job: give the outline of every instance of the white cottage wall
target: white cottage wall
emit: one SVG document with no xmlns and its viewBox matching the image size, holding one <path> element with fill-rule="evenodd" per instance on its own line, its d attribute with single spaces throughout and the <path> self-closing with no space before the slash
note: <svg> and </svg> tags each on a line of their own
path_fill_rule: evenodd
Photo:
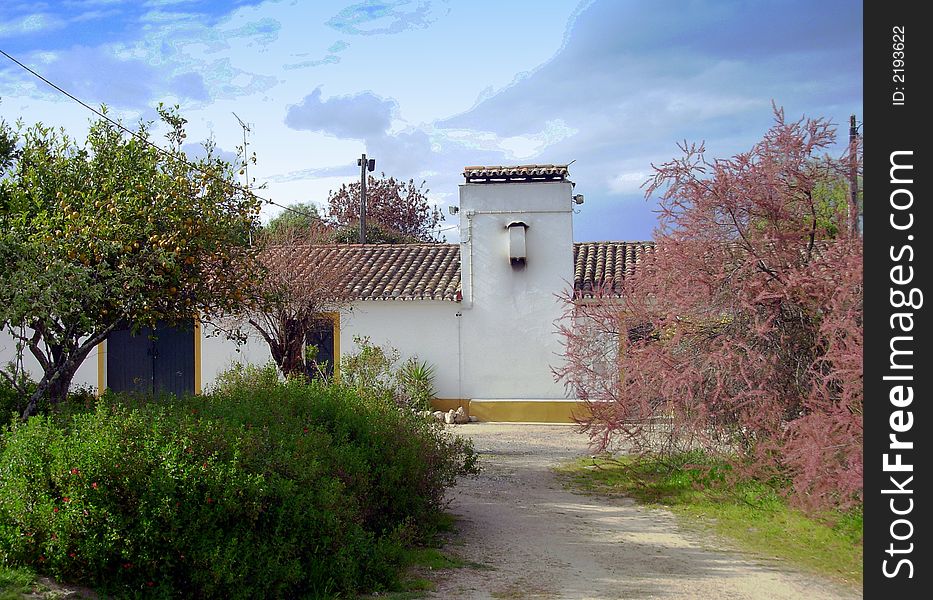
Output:
<svg viewBox="0 0 933 600">
<path fill-rule="evenodd" d="M 484 420 L 568 421 L 577 401 L 568 399 L 564 387 L 555 381 L 551 370 L 561 362 L 563 350 L 556 328 L 564 310 L 559 295 L 573 285 L 572 183 L 565 181 L 471 182 L 460 185 L 461 302 L 417 300 L 358 301 L 340 313 L 339 351 L 342 356 L 356 351 L 354 336 L 368 336 L 373 343 L 398 348 L 403 360 L 413 355 L 435 366 L 437 394 L 440 399 L 470 399 L 469 410 Z M 218 374 L 236 362 L 262 364 L 272 358 L 265 342 L 254 334 L 245 346 L 235 344 L 203 326 L 196 354 L 200 390 L 209 391 Z M 98 386 L 98 353 L 96 349 L 77 373 L 75 384 Z M 0 333 L 0 361 L 11 361 L 15 346 L 10 336 Z M 27 355 L 26 366 L 35 375 L 39 374 L 38 365 Z"/>
<path fill-rule="evenodd" d="M 358 350 L 353 336 L 368 336 L 375 345 L 390 345 L 400 351 L 400 363 L 413 355 L 435 367 L 435 382 L 438 398 L 457 399 L 463 398 L 461 390 L 458 335 L 460 303 L 448 301 L 413 300 L 409 301 L 387 300 L 383 301 L 362 301 L 354 303 L 349 309 L 341 312 L 340 333 L 341 354 L 346 355 Z"/>
<path fill-rule="evenodd" d="M 98 384 L 98 354 L 100 346 L 91 350 L 87 358 L 78 369 L 72 381 L 72 389 L 83 387 L 97 390 Z M 16 361 L 16 341 L 7 331 L 0 331 L 0 364 L 4 369 L 10 363 Z M 35 380 L 39 380 L 42 376 L 43 372 L 38 362 L 29 351 L 25 350 L 23 354 L 23 366 L 27 373 Z"/>
<path fill-rule="evenodd" d="M 250 332 L 246 343 L 239 344 L 229 339 L 209 324 L 203 324 L 201 328 L 201 344 L 200 363 L 201 391 L 210 391 L 216 381 L 218 375 L 238 363 L 262 365 L 272 360 L 271 352 L 267 343 L 256 332 Z"/>
<path fill-rule="evenodd" d="M 357 351 L 354 336 L 368 336 L 374 344 L 392 346 L 400 351 L 400 363 L 413 355 L 435 366 L 438 397 L 452 399 L 460 398 L 458 338 L 458 317 L 459 303 L 447 301 L 359 301 L 340 312 L 340 354 L 345 355 Z M 210 326 L 203 326 L 201 342 L 201 373 L 203 390 L 208 391 L 219 374 L 237 362 L 262 364 L 272 359 L 267 343 L 255 333 L 251 334 L 246 344 L 238 345 L 222 336 L 212 336 Z"/>
<path fill-rule="evenodd" d="M 562 400 L 566 398 L 563 386 L 555 382 L 551 369 L 560 360 L 562 350 L 555 323 L 562 315 L 562 307 L 558 294 L 573 283 L 572 184 L 567 181 L 540 182 L 467 183 L 460 186 L 461 245 L 463 298 L 462 309 L 464 395 L 474 401 L 523 400 L 527 401 Z M 513 265 L 510 256 L 508 225 L 517 221 L 525 223 L 525 264 Z"/>
</svg>

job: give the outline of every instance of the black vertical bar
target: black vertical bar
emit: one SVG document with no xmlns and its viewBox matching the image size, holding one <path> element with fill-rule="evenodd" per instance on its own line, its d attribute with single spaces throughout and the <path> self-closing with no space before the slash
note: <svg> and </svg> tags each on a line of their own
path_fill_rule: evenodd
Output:
<svg viewBox="0 0 933 600">
<path fill-rule="evenodd" d="M 366 244 L 366 176 L 367 168 L 368 164 L 365 152 L 359 160 L 361 171 L 360 204 L 360 217 L 359 224 L 360 228 L 359 235 L 359 244 Z"/>
<path fill-rule="evenodd" d="M 929 285 L 928 237 L 932 226 L 924 206 L 930 202 L 928 179 L 933 176 L 931 153 L 923 145 L 929 120 L 923 113 L 931 104 L 928 81 L 931 31 L 929 22 L 921 15 L 923 3 L 868 1 L 864 10 L 864 191 L 865 303 L 864 340 L 865 344 L 864 459 L 864 577 L 866 598 L 928 598 L 933 582 L 929 548 L 933 538 L 926 524 L 932 495 L 919 490 L 931 488 L 929 461 L 931 432 L 929 340 L 924 339 L 930 310 L 922 302 L 922 292 L 933 292 Z"/>
</svg>

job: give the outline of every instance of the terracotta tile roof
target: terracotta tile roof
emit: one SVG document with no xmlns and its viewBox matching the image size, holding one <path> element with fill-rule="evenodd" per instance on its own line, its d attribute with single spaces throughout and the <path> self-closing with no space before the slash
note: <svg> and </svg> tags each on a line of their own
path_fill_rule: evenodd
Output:
<svg viewBox="0 0 933 600">
<path fill-rule="evenodd" d="M 483 182 L 531 181 L 564 180 L 568 175 L 568 165 L 535 164 L 529 165 L 507 166 L 465 166 L 463 174 L 467 181 L 476 183 Z"/>
<path fill-rule="evenodd" d="M 286 261 L 292 264 L 298 277 L 323 261 L 338 265 L 349 274 L 346 283 L 346 291 L 350 296 L 360 300 L 445 300 L 456 301 L 460 299 L 460 250 L 458 244 L 353 244 L 349 245 L 316 245 L 276 246 L 265 251 L 273 255 L 272 261 Z"/>
<path fill-rule="evenodd" d="M 574 289 L 580 297 L 593 297 L 595 291 L 601 286 L 606 286 L 615 296 L 620 294 L 624 279 L 634 273 L 643 256 L 654 251 L 655 243 L 650 241 L 638 242 L 608 242 L 586 242 L 574 244 Z"/>
<path fill-rule="evenodd" d="M 339 265 L 349 273 L 345 290 L 357 300 L 437 300 L 460 301 L 461 294 L 460 248 L 458 244 L 352 244 L 348 245 L 310 245 L 276 246 L 267 250 L 273 262 L 286 261 L 292 264 L 297 278 L 324 261 Z M 611 242 L 575 242 L 573 249 L 575 291 L 582 297 L 593 297 L 595 289 L 602 285 L 611 286 L 613 293 L 620 294 L 622 281 L 633 273 L 644 254 L 654 251 L 654 242 Z"/>
</svg>

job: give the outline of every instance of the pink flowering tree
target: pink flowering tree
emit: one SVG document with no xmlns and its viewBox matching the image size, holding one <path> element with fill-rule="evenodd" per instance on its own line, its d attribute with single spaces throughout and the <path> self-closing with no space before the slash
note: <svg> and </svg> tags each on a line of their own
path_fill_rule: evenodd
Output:
<svg viewBox="0 0 933 600">
<path fill-rule="evenodd" d="M 567 314 L 561 325 L 568 360 L 556 375 L 589 406 L 590 416 L 580 424 L 602 450 L 619 444 L 638 453 L 670 454 L 698 448 L 732 462 L 736 472 L 789 482 L 793 498 L 807 508 L 846 507 L 861 501 L 862 449 L 862 249 L 859 234 L 849 229 L 846 196 L 849 156 L 837 161 L 823 155 L 836 138 L 833 127 L 821 118 L 787 122 L 782 111 L 775 109 L 775 124 L 751 150 L 728 159 L 707 160 L 703 146 L 682 144 L 683 157 L 656 167 L 646 193 L 659 199 L 660 216 L 655 249 L 621 285 L 598 292 L 594 298 L 567 297 Z"/>
</svg>

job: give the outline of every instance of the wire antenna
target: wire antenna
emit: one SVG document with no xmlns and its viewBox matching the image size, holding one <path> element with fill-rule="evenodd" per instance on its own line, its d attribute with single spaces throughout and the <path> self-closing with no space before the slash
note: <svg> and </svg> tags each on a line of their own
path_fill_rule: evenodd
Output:
<svg viewBox="0 0 933 600">
<path fill-rule="evenodd" d="M 250 182 L 248 172 L 248 168 L 247 133 L 251 133 L 251 129 L 248 124 L 241 119 L 236 113 L 231 111 L 232 113 L 239 123 L 243 131 L 243 163 L 246 185 L 246 189 L 249 190 Z"/>
</svg>

